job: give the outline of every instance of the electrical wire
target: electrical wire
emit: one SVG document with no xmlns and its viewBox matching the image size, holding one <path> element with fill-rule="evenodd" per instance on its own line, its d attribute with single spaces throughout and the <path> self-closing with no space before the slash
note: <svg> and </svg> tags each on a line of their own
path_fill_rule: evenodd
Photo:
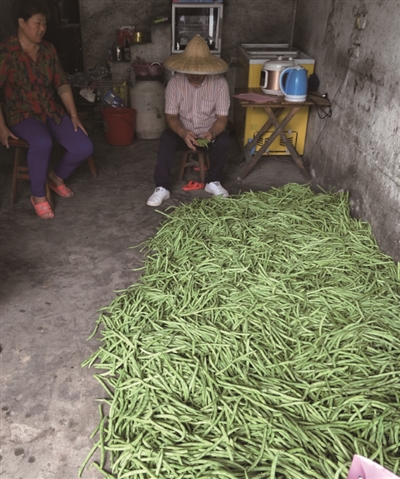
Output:
<svg viewBox="0 0 400 479">
<path fill-rule="evenodd" d="M 327 111 L 326 111 L 311 98 L 309 97 L 308 99 L 314 103 L 314 104 L 317 108 L 317 113 L 320 119 L 324 119 L 329 118 L 332 116 L 332 111 L 331 106 L 328 106 L 329 110 Z M 327 99 L 328 99 L 327 95 L 323 97 Z"/>
</svg>

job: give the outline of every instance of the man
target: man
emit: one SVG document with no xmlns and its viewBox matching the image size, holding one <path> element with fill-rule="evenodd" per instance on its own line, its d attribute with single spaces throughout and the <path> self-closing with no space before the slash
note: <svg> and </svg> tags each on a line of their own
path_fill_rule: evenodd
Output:
<svg viewBox="0 0 400 479">
<path fill-rule="evenodd" d="M 196 35 L 188 44 L 183 53 L 171 55 L 164 64 L 165 68 L 176 72 L 168 83 L 166 90 L 165 112 L 166 116 L 167 128 L 161 135 L 158 151 L 157 162 L 154 174 L 155 190 L 146 203 L 150 206 L 159 206 L 162 202 L 170 197 L 171 181 L 171 173 L 174 166 L 176 148 L 187 148 L 195 150 L 199 145 L 196 139 L 202 138 L 210 141 L 208 151 L 210 162 L 210 167 L 206 175 L 205 191 L 213 195 L 228 197 L 229 193 L 220 183 L 223 169 L 227 159 L 229 144 L 229 134 L 225 131 L 228 121 L 230 98 L 228 85 L 222 74 L 229 68 L 225 61 L 212 55 L 206 42 L 201 36 Z"/>
</svg>

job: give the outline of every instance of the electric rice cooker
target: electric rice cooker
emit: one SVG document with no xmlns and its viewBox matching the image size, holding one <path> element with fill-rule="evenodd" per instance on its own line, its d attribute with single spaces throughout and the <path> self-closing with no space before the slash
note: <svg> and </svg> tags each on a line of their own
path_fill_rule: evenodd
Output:
<svg viewBox="0 0 400 479">
<path fill-rule="evenodd" d="M 296 66 L 296 63 L 291 58 L 287 59 L 283 59 L 282 55 L 277 57 L 278 58 L 268 60 L 265 62 L 261 71 L 260 83 L 260 87 L 263 93 L 273 95 L 283 95 L 283 92 L 281 91 L 279 82 L 281 73 L 284 69 Z"/>
</svg>

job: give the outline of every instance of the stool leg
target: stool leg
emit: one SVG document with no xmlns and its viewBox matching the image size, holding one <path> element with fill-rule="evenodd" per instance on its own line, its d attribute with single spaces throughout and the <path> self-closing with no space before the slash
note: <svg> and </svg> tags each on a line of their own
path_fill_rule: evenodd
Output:
<svg viewBox="0 0 400 479">
<path fill-rule="evenodd" d="M 205 153 L 205 163 L 208 169 L 210 169 L 210 161 L 208 153 Z"/>
<path fill-rule="evenodd" d="M 18 176 L 20 164 L 20 160 L 21 150 L 18 146 L 15 150 L 14 163 L 12 182 L 12 186 L 11 199 L 12 204 L 15 204 L 17 200 L 18 188 L 19 179 Z"/>
<path fill-rule="evenodd" d="M 29 174 L 27 166 L 21 166 L 21 162 L 22 148 L 17 146 L 15 150 L 12 184 L 11 201 L 14 205 L 17 201 L 18 191 L 19 179 L 24 179 L 29 180 Z M 53 197 L 48 183 L 47 181 L 45 186 L 46 192 L 46 198 L 52 208 L 54 208 Z"/>
<path fill-rule="evenodd" d="M 98 175 L 92 156 L 91 156 L 87 159 L 89 166 L 89 167 L 93 177 L 97 177 Z"/>
<path fill-rule="evenodd" d="M 45 185 L 46 193 L 46 198 L 52 209 L 54 209 L 54 204 L 53 199 L 52 192 L 49 186 L 49 184 L 50 183 L 46 182 L 46 187 Z"/>
<path fill-rule="evenodd" d="M 205 177 L 205 164 L 204 159 L 205 153 L 203 152 L 198 152 L 198 160 L 200 172 L 200 175 L 201 183 L 204 183 Z"/>
<path fill-rule="evenodd" d="M 182 180 L 184 172 L 188 158 L 189 152 L 184 152 L 181 163 L 178 179 L 180 181 Z"/>
</svg>

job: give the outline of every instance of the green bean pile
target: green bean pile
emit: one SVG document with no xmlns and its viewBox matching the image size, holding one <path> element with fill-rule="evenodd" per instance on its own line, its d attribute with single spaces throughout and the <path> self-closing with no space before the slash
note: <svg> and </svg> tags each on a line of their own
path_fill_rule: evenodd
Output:
<svg viewBox="0 0 400 479">
<path fill-rule="evenodd" d="M 347 193 L 315 193 L 307 186 L 291 184 L 264 192 L 251 192 L 229 198 L 199 199 L 166 212 L 156 235 L 143 246 L 146 257 L 139 282 L 121 292 L 101 314 L 96 325 L 101 327 L 101 347 L 82 365 L 102 370 L 94 376 L 105 388 L 108 398 L 102 402 L 100 423 L 92 435 L 98 437 L 80 472 L 96 451 L 100 460 L 91 463 L 107 478 L 176 479 L 346 479 L 353 454 L 364 455 L 397 474 L 400 470 L 400 267 L 378 249 L 367 223 L 350 218 Z"/>
</svg>

